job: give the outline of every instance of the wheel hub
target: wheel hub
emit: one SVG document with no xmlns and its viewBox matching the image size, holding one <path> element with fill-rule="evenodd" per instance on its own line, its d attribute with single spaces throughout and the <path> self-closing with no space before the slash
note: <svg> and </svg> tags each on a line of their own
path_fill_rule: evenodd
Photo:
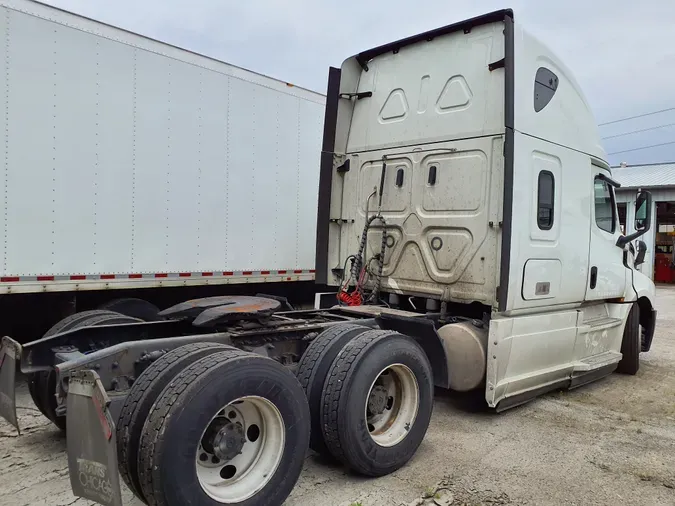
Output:
<svg viewBox="0 0 675 506">
<path fill-rule="evenodd" d="M 230 422 L 220 429 L 216 434 L 213 440 L 213 446 L 214 454 L 220 459 L 224 461 L 229 461 L 241 453 L 246 440 L 243 427 L 237 423 Z"/>
<path fill-rule="evenodd" d="M 371 391 L 368 401 L 368 410 L 371 415 L 378 415 L 382 414 L 387 406 L 388 400 L 388 393 L 386 389 L 380 385 L 376 385 Z"/>
</svg>

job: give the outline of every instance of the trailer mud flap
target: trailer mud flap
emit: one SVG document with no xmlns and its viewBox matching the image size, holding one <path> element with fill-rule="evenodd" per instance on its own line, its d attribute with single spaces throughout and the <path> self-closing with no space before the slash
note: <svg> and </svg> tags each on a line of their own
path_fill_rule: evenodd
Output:
<svg viewBox="0 0 675 506">
<path fill-rule="evenodd" d="M 104 505 L 115 506 L 122 506 L 117 460 L 115 426 L 109 411 L 110 401 L 96 371 L 85 370 L 72 373 L 68 385 L 67 408 L 67 442 L 68 464 L 72 490 L 74 495 L 91 500 Z"/>
<path fill-rule="evenodd" d="M 16 378 L 17 362 L 21 355 L 21 345 L 9 337 L 3 337 L 0 348 L 0 416 L 16 428 L 20 432 L 16 411 Z"/>
</svg>

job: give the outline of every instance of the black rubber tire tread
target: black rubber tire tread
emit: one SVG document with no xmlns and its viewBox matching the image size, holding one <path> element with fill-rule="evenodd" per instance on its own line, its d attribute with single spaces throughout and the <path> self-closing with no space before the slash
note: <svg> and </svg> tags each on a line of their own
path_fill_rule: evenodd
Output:
<svg viewBox="0 0 675 506">
<path fill-rule="evenodd" d="M 378 477 L 392 473 L 404 465 L 416 451 L 423 438 L 430 423 L 434 394 L 433 373 L 428 358 L 420 345 L 411 338 L 402 334 L 387 330 L 370 330 L 357 337 L 345 346 L 333 363 L 323 391 L 323 402 L 321 411 L 323 435 L 327 446 L 334 457 L 353 470 L 365 476 Z M 419 390 L 419 406 L 417 415 L 408 435 L 401 443 L 387 449 L 378 446 L 370 437 L 366 424 L 360 412 L 358 416 L 357 428 L 348 417 L 347 402 L 352 401 L 358 402 L 352 390 L 355 385 L 367 381 L 367 391 L 375 378 L 366 379 L 361 367 L 369 357 L 384 356 L 384 345 L 396 344 L 395 340 L 414 354 L 422 367 L 420 371 L 424 377 L 416 374 Z M 359 452 L 355 450 L 355 444 L 367 444 L 371 445 L 371 451 Z M 387 463 L 378 461 L 378 452 L 390 452 Z M 392 452 L 400 452 L 401 453 L 391 460 Z M 362 429 L 362 434 L 355 434 L 358 429 Z"/>
<path fill-rule="evenodd" d="M 57 402 L 55 397 L 56 387 L 56 373 L 54 369 L 47 371 L 42 371 L 38 377 L 36 383 L 36 388 L 41 400 L 46 415 L 60 430 L 65 432 L 66 428 L 66 416 L 57 416 L 56 412 Z M 95 314 L 90 314 L 80 319 L 71 319 L 72 325 L 63 326 L 57 333 L 76 329 L 89 326 L 96 326 L 108 324 L 130 323 L 141 320 L 132 318 L 113 312 L 106 311 Z"/>
<path fill-rule="evenodd" d="M 119 472 L 127 486 L 141 500 L 147 503 L 142 491 L 138 473 L 138 453 L 141 436 L 146 419 L 154 403 L 168 384 L 184 369 L 190 364 L 210 354 L 234 348 L 223 344 L 215 343 L 192 343 L 175 349 L 165 354 L 147 367 L 134 383 L 122 407 L 117 423 L 117 455 Z"/>
<path fill-rule="evenodd" d="M 60 320 L 49 329 L 41 338 L 50 337 L 60 332 L 69 330 L 74 326 L 82 319 L 84 319 L 101 314 L 115 314 L 110 311 L 96 310 L 91 310 L 73 314 Z M 40 388 L 41 382 L 46 381 L 47 372 L 32 373 L 28 378 L 28 386 L 29 392 L 34 403 L 39 410 L 45 417 L 50 418 L 42 402 L 42 397 L 40 393 Z"/>
<path fill-rule="evenodd" d="M 323 438 L 321 415 L 322 394 L 325 381 L 334 360 L 347 343 L 370 328 L 353 324 L 339 324 L 328 328 L 321 333 L 312 341 L 302 356 L 297 368 L 297 377 L 306 395 L 309 405 L 311 417 L 310 448 L 323 456 L 332 456 Z"/>
<path fill-rule="evenodd" d="M 44 416 L 48 418 L 46 411 L 42 403 L 41 398 L 38 392 L 38 385 L 39 373 L 33 373 L 27 376 L 27 380 L 29 393 L 35 405 L 42 414 Z"/>
<path fill-rule="evenodd" d="M 281 505 L 296 483 L 302 470 L 309 441 L 309 410 L 296 376 L 273 360 L 238 350 L 232 349 L 207 356 L 187 367 L 167 387 L 153 406 L 144 427 L 139 454 L 139 476 L 144 494 L 150 506 L 181 506 L 185 504 L 198 504 L 202 506 L 218 506 L 226 503 L 216 502 L 203 492 L 196 476 L 192 476 L 195 467 L 194 458 L 186 457 L 196 451 L 184 448 L 184 443 L 175 439 L 182 437 L 191 441 L 202 429 L 201 422 L 183 427 L 183 421 L 201 417 L 207 418 L 221 406 L 223 399 L 217 399 L 218 394 L 224 393 L 219 383 L 213 380 L 214 374 L 237 375 L 241 378 L 228 378 L 229 384 L 238 390 L 231 400 L 248 393 L 247 389 L 252 385 L 265 391 L 259 394 L 278 397 L 293 414 L 284 419 L 286 427 L 286 444 L 281 461 L 270 482 L 253 497 L 235 504 L 239 506 L 274 506 Z M 202 406 L 189 406 L 198 398 Z M 264 371 L 274 372 L 274 376 L 266 377 Z M 209 407 L 203 405 L 209 401 L 218 405 Z M 284 406 L 275 404 L 283 415 Z M 265 383 L 269 378 L 274 380 L 271 385 Z M 172 473 L 166 478 L 162 477 L 164 473 Z"/>
<path fill-rule="evenodd" d="M 157 314 L 161 311 L 157 306 L 143 299 L 128 297 L 124 297 L 111 300 L 99 306 L 99 309 L 113 311 L 128 316 L 140 319 L 144 321 L 157 321 L 163 319 Z"/>
<path fill-rule="evenodd" d="M 193 363 L 176 376 L 170 385 L 166 387 L 152 407 L 146 419 L 140 441 L 138 452 L 138 475 L 142 496 L 146 499 L 146 503 L 151 506 L 163 505 L 163 499 L 156 496 L 153 472 L 153 464 L 157 442 L 161 436 L 160 432 L 164 424 L 167 415 L 180 395 L 191 382 L 195 380 L 199 373 L 203 373 L 219 363 L 246 353 L 240 350 L 233 349 L 206 357 L 210 359 L 207 364 L 203 359 Z"/>
<path fill-rule="evenodd" d="M 621 352 L 623 356 L 617 367 L 617 372 L 624 374 L 633 375 L 638 373 L 640 362 L 639 357 L 641 349 L 641 334 L 639 322 L 640 314 L 639 305 L 633 304 L 628 315 L 624 330 L 621 347 Z"/>
<path fill-rule="evenodd" d="M 58 333 L 71 330 L 82 321 L 95 316 L 106 315 L 119 315 L 119 313 L 107 310 L 94 309 L 96 310 L 89 310 L 75 313 L 61 320 L 54 325 L 45 333 L 43 337 L 49 337 Z"/>
</svg>

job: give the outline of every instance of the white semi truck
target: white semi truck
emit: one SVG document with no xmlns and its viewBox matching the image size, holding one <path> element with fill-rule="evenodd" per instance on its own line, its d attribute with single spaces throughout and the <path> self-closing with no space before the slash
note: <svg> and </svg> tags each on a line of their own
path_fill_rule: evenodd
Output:
<svg viewBox="0 0 675 506">
<path fill-rule="evenodd" d="M 161 312 L 162 321 L 92 325 L 84 319 L 67 321 L 48 338 L 22 345 L 7 336 L 0 351 L 0 415 L 15 424 L 15 371 L 55 378 L 54 410 L 67 419 L 69 469 L 74 494 L 108 505 L 121 505 L 120 477 L 139 499 L 151 505 L 281 505 L 298 480 L 308 446 L 367 476 L 382 476 L 401 468 L 414 455 L 427 430 L 432 412 L 434 388 L 483 392 L 487 405 L 500 412 L 551 390 L 574 388 L 616 371 L 635 375 L 641 352 L 649 350 L 655 331 L 654 284 L 634 268 L 644 260 L 646 246 L 637 239 L 650 228 L 650 193 L 637 194 L 635 234 L 620 234 L 612 178 L 588 103 L 562 61 L 515 22 L 512 10 L 501 10 L 359 53 L 329 73 L 317 220 L 317 281 L 338 287 L 338 305 L 328 309 L 280 311 L 280 301 L 262 297 L 226 297 L 191 300 Z"/>
<path fill-rule="evenodd" d="M 4 140 L 0 142 L 1 206 L 0 299 L 1 331 L 23 341 L 35 340 L 57 321 L 77 310 L 102 308 L 123 311 L 132 316 L 151 314 L 153 305 L 165 307 L 183 299 L 211 294 L 271 292 L 281 295 L 305 294 L 311 302 L 314 274 L 314 238 L 324 96 L 262 75 L 29 0 L 1 0 L 0 27 L 4 43 L 0 47 L 0 118 Z"/>
</svg>

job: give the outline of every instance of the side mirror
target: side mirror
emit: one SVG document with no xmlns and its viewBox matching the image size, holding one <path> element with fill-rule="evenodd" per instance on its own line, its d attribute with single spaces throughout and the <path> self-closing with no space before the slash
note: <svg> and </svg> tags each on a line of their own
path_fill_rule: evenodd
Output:
<svg viewBox="0 0 675 506">
<path fill-rule="evenodd" d="M 642 192 L 638 194 L 635 205 L 635 214 L 634 229 L 637 231 L 649 230 L 651 217 L 651 212 L 647 212 L 651 207 L 651 194 L 648 192 Z"/>
<path fill-rule="evenodd" d="M 646 191 L 641 191 L 636 198 L 635 207 L 635 219 L 634 224 L 635 232 L 627 236 L 620 236 L 616 244 L 623 249 L 626 244 L 645 234 L 651 227 L 652 203 L 652 196 L 650 192 Z"/>
<path fill-rule="evenodd" d="M 644 263 L 645 256 L 647 251 L 647 246 L 645 242 L 643 241 L 638 241 L 637 256 L 636 254 L 634 265 L 636 267 Z"/>
</svg>

